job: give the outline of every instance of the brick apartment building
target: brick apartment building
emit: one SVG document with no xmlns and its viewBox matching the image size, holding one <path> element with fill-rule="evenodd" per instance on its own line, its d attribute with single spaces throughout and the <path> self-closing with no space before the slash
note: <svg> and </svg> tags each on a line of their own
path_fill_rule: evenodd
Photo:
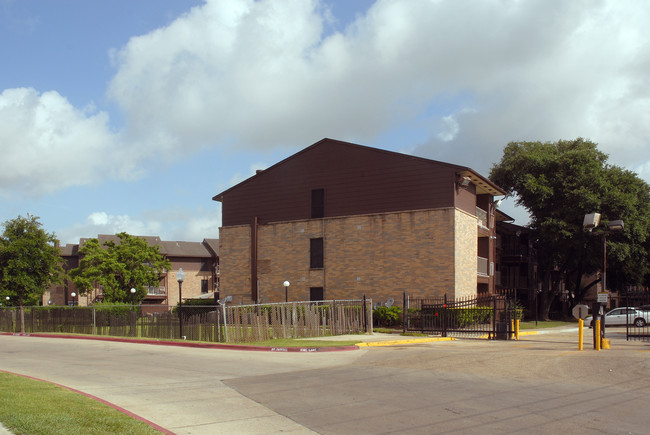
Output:
<svg viewBox="0 0 650 435">
<path fill-rule="evenodd" d="M 178 284 L 176 278 L 176 274 L 181 267 L 186 276 L 182 288 L 183 299 L 205 296 L 219 291 L 219 239 L 205 239 L 201 242 L 163 241 L 158 236 L 137 236 L 146 240 L 150 246 L 158 246 L 161 254 L 171 261 L 172 266 L 170 270 L 165 273 L 158 284 L 147 288 L 147 295 L 141 304 L 151 306 L 158 305 L 162 308 L 176 305 L 178 301 Z M 100 288 L 80 297 L 74 284 L 67 279 L 62 285 L 54 286 L 43 294 L 43 305 L 77 305 L 86 306 L 103 299 L 103 294 Z M 80 257 L 79 250 L 89 238 L 82 238 L 79 244 L 69 244 L 59 247 L 64 263 L 64 268 L 67 272 L 79 266 Z M 98 235 L 98 240 L 101 245 L 110 240 L 119 244 L 119 238 L 114 235 Z M 71 293 L 77 294 L 74 298 Z"/>
<path fill-rule="evenodd" d="M 461 297 L 494 291 L 495 227 L 495 211 L 494 196 L 502 196 L 506 192 L 470 168 L 329 139 L 323 139 L 212 198 L 222 203 L 222 226 L 220 230 L 221 294 L 233 296 L 236 303 L 285 301 L 284 281 L 289 281 L 288 300 L 355 299 L 366 295 L 375 301 L 400 300 L 403 290 L 413 295 Z"/>
</svg>

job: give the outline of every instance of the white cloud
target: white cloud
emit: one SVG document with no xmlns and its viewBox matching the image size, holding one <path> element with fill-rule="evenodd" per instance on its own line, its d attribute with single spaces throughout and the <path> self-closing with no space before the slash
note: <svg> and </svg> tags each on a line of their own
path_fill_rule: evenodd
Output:
<svg viewBox="0 0 650 435">
<path fill-rule="evenodd" d="M 168 209 L 148 211 L 137 217 L 126 215 L 114 215 L 101 211 L 90 213 L 83 224 L 77 224 L 70 228 L 65 228 L 57 231 L 57 237 L 64 243 L 79 243 L 80 238 L 91 238 L 101 234 L 115 234 L 121 232 L 126 232 L 132 235 L 147 236 L 160 236 L 162 240 L 171 241 L 175 240 L 192 241 L 201 241 L 205 238 L 218 238 L 218 229 L 221 224 L 221 218 L 220 207 L 208 211 L 200 207 L 194 210 Z"/>
<path fill-rule="evenodd" d="M 31 195 L 46 194 L 70 186 L 90 184 L 105 178 L 123 177 L 136 169 L 121 159 L 119 136 L 109 129 L 107 113 L 95 111 L 91 105 L 85 110 L 78 110 L 56 91 L 40 93 L 30 88 L 5 89 L 0 95 L 0 139 L 2 157 L 0 161 L 0 195 L 9 196 L 13 193 Z"/>
<path fill-rule="evenodd" d="M 628 165 L 638 160 L 639 151 L 648 151 L 650 95 L 648 83 L 650 4 L 623 1 L 525 2 L 482 1 L 379 1 L 344 32 L 325 35 L 327 11 L 315 1 L 210 1 L 183 16 L 167 27 L 133 39 L 114 55 L 118 72 L 110 85 L 109 94 L 127 114 L 129 137 L 136 138 L 142 147 L 197 149 L 204 144 L 225 141 L 247 148 L 307 145 L 324 136 L 368 142 L 390 128 L 417 128 L 412 119 L 437 101 L 445 102 L 457 95 L 471 96 L 472 104 L 430 119 L 433 125 L 442 125 L 444 130 L 428 128 L 430 140 L 418 152 L 457 162 L 459 150 L 465 159 L 486 171 L 486 163 L 498 160 L 501 149 L 509 140 L 526 139 L 554 140 L 582 136 L 598 142 L 619 164 Z"/>
<path fill-rule="evenodd" d="M 65 228 L 57 231 L 57 236 L 65 243 L 79 243 L 80 238 L 91 238 L 96 237 L 100 234 L 115 234 L 121 232 L 126 232 L 133 235 L 159 235 L 163 226 L 161 222 L 153 220 L 144 221 L 133 218 L 127 215 L 113 215 L 100 211 L 91 213 L 83 224 L 77 224 L 70 228 Z"/>
<path fill-rule="evenodd" d="M 142 175 L 144 159 L 173 156 L 175 151 L 190 153 L 206 146 L 228 146 L 250 149 L 305 146 L 327 136 L 371 145 L 386 132 L 422 130 L 417 148 L 413 142 L 393 144 L 395 148 L 413 149 L 415 154 L 468 165 L 484 173 L 500 157 L 503 146 L 511 140 L 552 140 L 584 137 L 598 142 L 614 163 L 648 172 L 649 159 L 650 67 L 650 3 L 617 0 L 558 2 L 542 0 L 503 2 L 380 0 L 341 32 L 327 33 L 332 19 L 326 6 L 315 0 L 209 0 L 164 27 L 131 40 L 111 54 L 117 71 L 106 93 L 124 114 L 125 126 L 111 127 L 108 115 L 89 104 L 85 109 L 76 108 L 55 91 L 41 93 L 31 88 L 7 89 L 0 94 L 0 195 L 48 193 L 71 186 L 85 185 L 109 179 L 130 179 Z"/>
</svg>

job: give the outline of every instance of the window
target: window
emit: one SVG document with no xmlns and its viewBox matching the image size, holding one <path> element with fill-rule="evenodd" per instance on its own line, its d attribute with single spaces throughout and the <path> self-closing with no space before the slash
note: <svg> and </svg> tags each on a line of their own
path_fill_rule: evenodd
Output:
<svg viewBox="0 0 650 435">
<path fill-rule="evenodd" d="M 322 301 L 324 297 L 324 292 L 323 287 L 310 287 L 310 301 Z"/>
<path fill-rule="evenodd" d="M 202 279 L 201 282 L 201 293 L 203 294 L 208 293 L 209 284 L 209 280 L 207 279 Z"/>
<path fill-rule="evenodd" d="M 315 238 L 310 240 L 310 268 L 323 268 L 324 259 L 323 244 L 323 238 Z"/>
<path fill-rule="evenodd" d="M 310 218 L 324 218 L 324 213 L 325 203 L 324 205 L 325 198 L 324 189 L 313 189 L 311 192 L 311 211 Z"/>
</svg>

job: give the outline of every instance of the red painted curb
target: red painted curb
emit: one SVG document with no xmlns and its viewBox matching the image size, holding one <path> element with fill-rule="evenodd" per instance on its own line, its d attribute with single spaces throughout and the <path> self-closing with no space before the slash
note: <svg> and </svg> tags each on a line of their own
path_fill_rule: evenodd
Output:
<svg viewBox="0 0 650 435">
<path fill-rule="evenodd" d="M 87 397 L 104 404 L 132 418 L 145 423 L 156 430 L 165 434 L 171 435 L 175 435 L 174 432 L 168 430 L 138 415 L 119 406 L 98 397 L 73 388 L 64 385 L 49 381 L 30 376 L 3 370 L 0 370 L 0 372 L 12 374 L 26 378 L 49 383 Z M 8 335 L 3 333 L 2 335 Z"/>
<path fill-rule="evenodd" d="M 108 341 L 130 343 L 171 346 L 231 350 L 256 351 L 285 352 L 300 352 L 304 353 L 321 352 L 327 352 L 359 350 L 359 347 L 355 345 L 351 346 L 323 347 L 268 347 L 204 343 L 149 340 L 139 340 L 126 338 L 116 337 L 82 336 L 76 335 L 57 335 L 33 333 L 27 333 L 23 334 L 17 333 L 0 333 L 0 335 L 19 336 L 46 338 L 81 339 L 89 340 Z"/>
</svg>

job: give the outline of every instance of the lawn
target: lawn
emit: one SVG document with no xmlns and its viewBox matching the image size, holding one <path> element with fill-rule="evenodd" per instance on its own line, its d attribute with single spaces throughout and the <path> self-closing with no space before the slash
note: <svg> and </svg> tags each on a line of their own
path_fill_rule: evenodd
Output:
<svg viewBox="0 0 650 435">
<path fill-rule="evenodd" d="M 520 322 L 520 330 L 531 330 L 551 328 L 564 326 L 566 327 L 577 326 L 577 322 L 548 320 L 549 321 L 538 321 L 537 324 L 537 326 L 535 320 L 531 321 L 526 321 Z"/>
<path fill-rule="evenodd" d="M 7 373 L 0 372 L 0 421 L 4 426 L 15 434 L 102 434 L 117 433 L 140 434 L 160 434 L 155 429 L 102 403 L 85 396 L 53 384 Z"/>
</svg>

